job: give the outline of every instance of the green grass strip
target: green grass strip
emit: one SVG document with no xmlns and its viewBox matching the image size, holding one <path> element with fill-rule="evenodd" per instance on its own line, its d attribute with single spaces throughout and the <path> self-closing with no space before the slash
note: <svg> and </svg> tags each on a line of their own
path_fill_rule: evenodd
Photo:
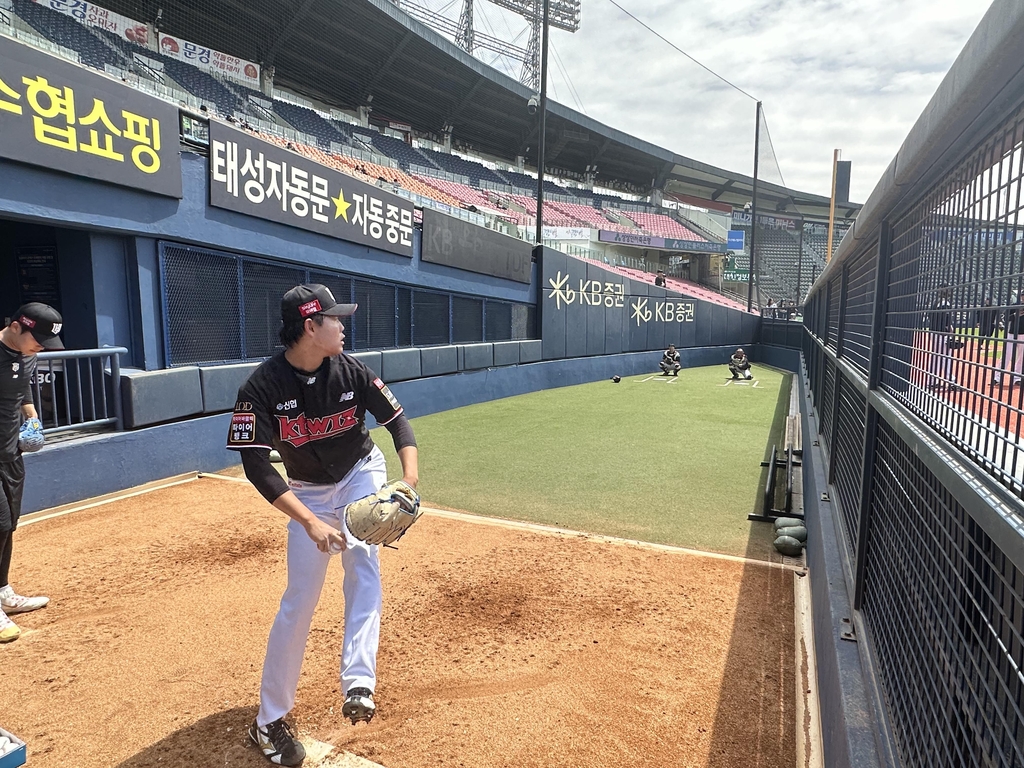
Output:
<svg viewBox="0 0 1024 768">
<path fill-rule="evenodd" d="M 771 545 L 770 525 L 748 522 L 745 515 L 758 508 L 766 474 L 758 464 L 767 457 L 772 440 L 781 442 L 789 395 L 790 374 L 756 366 L 757 386 L 730 381 L 725 365 L 684 370 L 670 383 L 662 377 L 647 382 L 643 376 L 548 390 L 448 411 L 412 420 L 420 451 L 421 492 L 425 502 L 482 515 L 549 524 L 601 534 L 752 557 L 766 557 Z M 380 428 L 372 436 L 388 457 L 390 477 L 400 477 L 400 467 L 389 435 Z"/>
</svg>

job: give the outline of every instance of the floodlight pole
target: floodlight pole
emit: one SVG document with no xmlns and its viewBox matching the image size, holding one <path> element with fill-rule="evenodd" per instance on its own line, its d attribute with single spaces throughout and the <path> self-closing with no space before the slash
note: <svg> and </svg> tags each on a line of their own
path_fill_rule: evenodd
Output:
<svg viewBox="0 0 1024 768">
<path fill-rule="evenodd" d="M 755 246 L 756 240 L 757 185 L 758 177 L 759 139 L 759 131 L 762 102 L 758 101 L 756 107 L 755 138 L 751 214 L 750 261 L 749 259 L 747 311 L 751 311 L 753 300 L 754 276 L 756 264 Z"/>
<path fill-rule="evenodd" d="M 541 62 L 539 118 L 538 169 L 536 244 L 542 244 L 543 211 L 544 191 L 545 145 L 546 123 L 547 83 L 548 49 L 549 0 L 543 0 L 543 8 L 541 38 Z"/>
</svg>

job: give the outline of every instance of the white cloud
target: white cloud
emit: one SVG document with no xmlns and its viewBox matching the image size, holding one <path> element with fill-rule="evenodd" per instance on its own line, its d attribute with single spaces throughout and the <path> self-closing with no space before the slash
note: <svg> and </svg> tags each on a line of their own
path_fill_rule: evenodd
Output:
<svg viewBox="0 0 1024 768">
<path fill-rule="evenodd" d="M 725 4 L 708 0 L 616 0 L 619 4 L 709 68 L 763 102 L 776 155 L 787 186 L 826 196 L 830 187 L 832 150 L 838 147 L 853 164 L 851 198 L 864 201 L 987 9 L 987 2 L 947 0 L 736 0 Z M 750 175 L 753 156 L 754 101 L 723 83 L 641 27 L 606 0 L 583 0 L 581 29 L 575 34 L 553 30 L 550 41 L 591 118 L 694 159 Z M 477 0 L 477 28 L 486 23 L 500 36 L 522 32 L 526 22 L 485 2 Z M 562 104 L 577 106 L 554 55 L 549 64 L 549 86 Z"/>
</svg>

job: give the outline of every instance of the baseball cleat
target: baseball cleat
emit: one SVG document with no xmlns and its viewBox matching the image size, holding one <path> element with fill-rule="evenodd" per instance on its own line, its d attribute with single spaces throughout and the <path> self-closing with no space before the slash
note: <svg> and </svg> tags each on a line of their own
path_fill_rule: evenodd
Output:
<svg viewBox="0 0 1024 768">
<path fill-rule="evenodd" d="M 271 763 L 284 766 L 296 766 L 302 763 L 305 758 L 305 751 L 303 746 L 294 735 L 290 727 L 282 717 L 261 728 L 255 720 L 248 731 L 251 740 L 256 744 Z"/>
<path fill-rule="evenodd" d="M 9 614 L 22 613 L 37 610 L 47 605 L 49 601 L 49 597 L 27 597 L 16 594 L 11 586 L 7 585 L 2 589 L 0 589 L 0 608 L 4 613 Z"/>
<path fill-rule="evenodd" d="M 357 687 L 349 690 L 342 710 L 343 717 L 349 718 L 353 725 L 361 721 L 369 723 L 375 714 L 376 708 L 373 699 L 373 692 L 366 688 Z"/>
<path fill-rule="evenodd" d="M 7 643 L 15 640 L 21 635 L 21 629 L 0 610 L 0 643 Z"/>
</svg>

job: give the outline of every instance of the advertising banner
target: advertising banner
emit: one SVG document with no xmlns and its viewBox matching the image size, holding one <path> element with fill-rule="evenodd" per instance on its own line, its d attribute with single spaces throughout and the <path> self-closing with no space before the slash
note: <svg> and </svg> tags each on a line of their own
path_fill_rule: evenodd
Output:
<svg viewBox="0 0 1024 768">
<path fill-rule="evenodd" d="M 727 247 L 729 251 L 742 252 L 745 248 L 745 231 L 741 230 L 729 230 L 727 237 Z"/>
<path fill-rule="evenodd" d="M 205 70 L 234 79 L 256 90 L 260 89 L 260 65 L 172 36 L 160 33 L 160 50 L 163 54 Z"/>
<path fill-rule="evenodd" d="M 182 183 L 178 135 L 178 112 L 175 107 L 111 79 L 42 52 L 5 37 L 0 37 L 0 157 L 181 199 Z"/>
<path fill-rule="evenodd" d="M 490 275 L 528 284 L 531 282 L 533 246 L 529 243 L 428 208 L 423 208 L 423 234 L 421 258 L 424 262 L 435 263 L 478 273 Z"/>
<path fill-rule="evenodd" d="M 662 250 L 681 251 L 695 253 L 726 253 L 727 249 L 725 244 L 706 241 L 683 240 L 638 234 L 613 231 L 599 230 L 599 241 L 644 248 L 653 248 Z"/>
<path fill-rule="evenodd" d="M 145 46 L 149 44 L 149 35 L 147 25 L 83 0 L 32 0 L 36 3 L 73 18 L 84 25 L 100 28 L 112 33 L 121 38 Z"/>
<path fill-rule="evenodd" d="M 724 270 L 722 278 L 724 281 L 731 282 L 739 282 L 746 283 L 749 279 L 749 270 Z"/>
<path fill-rule="evenodd" d="M 210 205 L 412 258 L 413 206 L 411 201 L 365 183 L 244 132 L 210 120 Z"/>
<path fill-rule="evenodd" d="M 591 237 L 591 229 L 583 227 L 560 227 L 542 226 L 542 238 L 545 240 L 572 240 L 589 241 Z"/>
<path fill-rule="evenodd" d="M 761 227 L 771 229 L 793 231 L 799 228 L 800 219 L 792 218 L 777 215 L 767 216 L 769 215 L 758 214 L 757 219 L 758 223 Z M 749 226 L 751 219 L 749 211 L 740 211 L 734 210 L 732 214 L 733 225 Z"/>
</svg>

